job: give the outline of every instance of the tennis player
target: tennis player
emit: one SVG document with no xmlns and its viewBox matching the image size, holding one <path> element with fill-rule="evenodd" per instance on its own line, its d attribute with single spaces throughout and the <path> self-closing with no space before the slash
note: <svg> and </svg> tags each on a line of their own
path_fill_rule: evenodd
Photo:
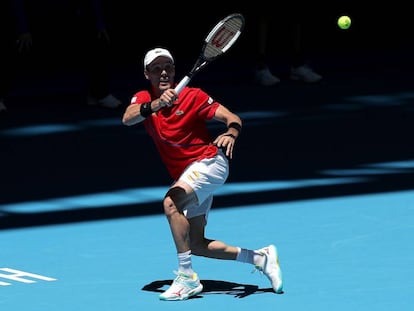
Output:
<svg viewBox="0 0 414 311">
<path fill-rule="evenodd" d="M 252 264 L 270 280 L 273 290 L 277 293 L 283 293 L 282 275 L 276 247 L 272 244 L 257 250 L 253 250 L 228 245 L 221 241 L 205 237 L 205 229 L 209 212 L 212 205 L 214 191 L 224 184 L 229 174 L 229 161 L 233 156 L 234 145 L 242 130 L 242 122 L 240 117 L 218 102 L 201 89 L 186 86 L 178 96 L 174 89 L 175 67 L 173 55 L 166 49 L 157 47 L 148 51 L 144 58 L 144 76 L 151 83 L 148 89 L 139 91 L 133 96 L 129 105 L 124 112 L 122 121 L 124 125 L 130 126 L 143 122 L 146 130 L 154 142 L 162 160 L 174 181 L 165 196 L 163 202 L 164 212 L 168 220 L 178 257 L 178 267 L 175 278 L 170 287 L 158 297 L 162 300 L 184 300 L 203 291 L 203 286 L 192 266 L 192 255 L 225 260 L 232 260 Z M 214 119 L 225 125 L 224 132 L 213 139 L 207 127 L 207 121 Z"/>
</svg>

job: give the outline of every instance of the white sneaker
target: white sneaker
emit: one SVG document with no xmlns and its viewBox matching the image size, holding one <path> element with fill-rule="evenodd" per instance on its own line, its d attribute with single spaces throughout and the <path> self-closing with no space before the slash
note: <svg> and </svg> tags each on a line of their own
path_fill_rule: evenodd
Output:
<svg viewBox="0 0 414 311">
<path fill-rule="evenodd" d="M 8 111 L 7 110 L 7 109 L 6 105 L 5 105 L 3 100 L 1 98 L 0 101 L 0 112 Z"/>
<path fill-rule="evenodd" d="M 255 79 L 257 83 L 263 86 L 272 86 L 278 84 L 280 81 L 280 79 L 272 74 L 269 69 L 269 68 L 266 67 L 266 68 L 258 70 L 256 70 L 255 75 Z"/>
<path fill-rule="evenodd" d="M 203 286 L 200 281 L 196 273 L 191 276 L 185 274 L 180 272 L 174 272 L 177 276 L 170 287 L 166 291 L 159 295 L 160 300 L 170 301 L 185 300 L 192 296 L 196 295 L 203 290 Z"/>
<path fill-rule="evenodd" d="M 116 108 L 122 105 L 122 102 L 111 94 L 110 94 L 105 97 L 101 99 L 97 100 L 96 98 L 89 96 L 88 99 L 88 104 L 91 105 L 98 105 L 102 106 L 106 108 Z"/>
<path fill-rule="evenodd" d="M 322 76 L 313 71 L 310 67 L 309 67 L 305 65 L 295 68 L 291 68 L 290 77 L 290 79 L 294 80 L 299 81 L 299 80 L 307 83 L 314 83 L 320 81 L 322 78 Z"/>
<path fill-rule="evenodd" d="M 263 273 L 270 281 L 273 289 L 277 294 L 283 293 L 283 286 L 282 273 L 279 265 L 279 261 L 276 247 L 273 244 L 268 246 L 261 249 L 257 250 L 257 252 L 265 257 L 263 263 L 260 265 L 256 265 L 256 269 Z"/>
</svg>

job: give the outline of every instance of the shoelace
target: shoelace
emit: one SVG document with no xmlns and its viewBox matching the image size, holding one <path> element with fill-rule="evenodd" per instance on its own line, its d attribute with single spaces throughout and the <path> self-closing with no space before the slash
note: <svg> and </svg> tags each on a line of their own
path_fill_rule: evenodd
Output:
<svg viewBox="0 0 414 311">
<path fill-rule="evenodd" d="M 265 257 L 263 262 L 263 266 L 257 265 L 254 266 L 254 268 L 251 273 L 255 273 L 256 271 L 260 272 L 260 274 L 264 275 L 263 269 L 264 271 L 264 267 L 267 259 L 266 256 L 267 255 L 262 252 L 260 252 L 261 255 Z"/>
<path fill-rule="evenodd" d="M 174 270 L 173 272 L 176 276 L 175 281 L 180 282 L 178 283 L 182 283 L 189 280 L 190 281 L 197 281 L 193 279 L 194 278 L 190 276 L 181 272 Z"/>
</svg>

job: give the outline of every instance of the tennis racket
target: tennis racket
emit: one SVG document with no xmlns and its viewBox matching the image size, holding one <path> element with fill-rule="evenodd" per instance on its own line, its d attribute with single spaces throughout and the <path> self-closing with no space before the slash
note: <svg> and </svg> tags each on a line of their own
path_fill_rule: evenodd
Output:
<svg viewBox="0 0 414 311">
<path fill-rule="evenodd" d="M 225 53 L 238 39 L 244 27 L 245 21 L 244 16 L 238 13 L 234 13 L 219 21 L 213 29 L 209 33 L 205 39 L 199 56 L 190 72 L 179 82 L 175 88 L 176 93 L 179 94 L 182 90 L 200 70 L 204 68 L 210 63 Z"/>
</svg>

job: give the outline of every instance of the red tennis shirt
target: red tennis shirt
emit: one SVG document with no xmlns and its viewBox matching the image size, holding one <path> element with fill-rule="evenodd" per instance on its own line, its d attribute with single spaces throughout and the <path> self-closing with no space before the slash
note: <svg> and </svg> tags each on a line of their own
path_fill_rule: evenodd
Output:
<svg viewBox="0 0 414 311">
<path fill-rule="evenodd" d="M 198 88 L 185 87 L 181 92 L 177 101 L 170 107 L 163 108 L 149 116 L 143 121 L 146 130 L 153 140 L 162 160 L 173 179 L 177 180 L 187 166 L 196 161 L 213 157 L 217 154 L 218 148 L 212 144 L 212 138 L 207 126 L 207 121 L 212 119 L 219 104 L 203 91 Z M 147 90 L 136 92 L 130 103 L 137 104 L 141 104 L 153 100 L 150 92 Z"/>
</svg>

